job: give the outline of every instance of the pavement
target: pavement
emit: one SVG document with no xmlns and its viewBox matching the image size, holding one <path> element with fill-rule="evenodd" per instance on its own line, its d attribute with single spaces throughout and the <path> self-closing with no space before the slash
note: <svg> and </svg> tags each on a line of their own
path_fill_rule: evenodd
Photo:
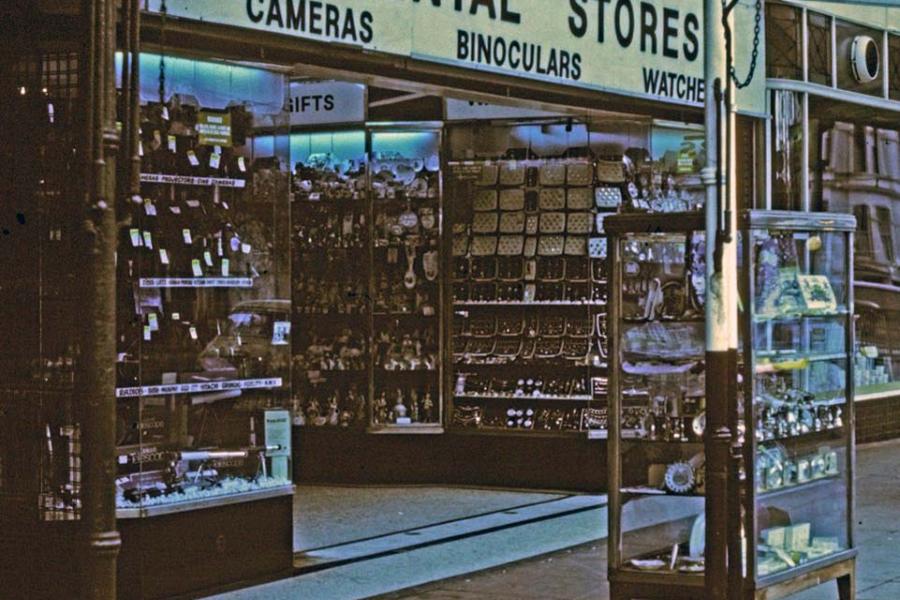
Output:
<svg viewBox="0 0 900 600">
<path fill-rule="evenodd" d="M 299 539 L 330 539 L 334 543 L 299 553 L 299 576 L 216 596 L 222 600 L 291 599 L 338 600 L 373 597 L 385 599 L 472 600 L 484 598 L 534 600 L 604 600 L 609 597 L 606 576 L 606 510 L 604 497 L 553 494 L 509 493 L 441 488 L 392 488 L 372 495 L 386 503 L 375 502 L 376 511 L 415 506 L 419 493 L 445 499 L 453 507 L 453 497 L 468 498 L 450 511 L 456 516 L 433 526 L 424 521 L 441 517 L 439 506 L 433 505 L 417 516 L 400 522 L 417 524 L 414 529 L 397 529 L 390 519 L 380 525 L 355 522 L 373 536 L 354 536 L 354 522 L 344 523 L 341 535 L 320 537 L 298 532 Z M 900 440 L 859 446 L 857 460 L 857 600 L 900 600 Z M 651 504 L 635 513 L 625 530 L 642 527 L 678 515 L 662 514 Z M 836 583 L 830 582 L 791 596 L 789 600 L 838 600 Z M 354 520 L 368 512 L 378 522 L 378 513 L 366 509 L 366 502 L 347 503 Z M 333 507 L 345 492 L 327 491 Z M 696 508 L 687 504 L 679 509 L 688 514 Z M 308 527 L 328 529 L 321 522 Z M 366 487 L 355 491 L 364 499 Z"/>
</svg>

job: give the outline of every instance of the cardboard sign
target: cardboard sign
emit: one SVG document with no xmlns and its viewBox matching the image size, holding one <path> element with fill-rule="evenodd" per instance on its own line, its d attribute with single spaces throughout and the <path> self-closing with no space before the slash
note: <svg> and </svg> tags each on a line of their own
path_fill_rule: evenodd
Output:
<svg viewBox="0 0 900 600">
<path fill-rule="evenodd" d="M 199 141 L 200 145 L 232 147 L 232 140 L 231 113 L 205 111 L 201 110 L 198 114 L 198 120 L 196 125 L 196 129 L 199 135 Z"/>
</svg>

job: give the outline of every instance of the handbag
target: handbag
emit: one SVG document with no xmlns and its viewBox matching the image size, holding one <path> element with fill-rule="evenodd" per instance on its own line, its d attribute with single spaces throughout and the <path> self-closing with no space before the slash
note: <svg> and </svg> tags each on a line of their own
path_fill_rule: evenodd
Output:
<svg viewBox="0 0 900 600">
<path fill-rule="evenodd" d="M 512 360 L 520 355 L 522 348 L 522 342 L 521 338 L 500 338 L 495 341 L 494 349 L 492 353 L 494 356 L 508 360 Z"/>
<path fill-rule="evenodd" d="M 539 338 L 535 344 L 534 357 L 542 359 L 555 358 L 560 356 L 562 352 L 562 348 L 563 340 L 560 338 Z"/>
<path fill-rule="evenodd" d="M 623 196 L 621 188 L 614 186 L 601 186 L 594 189 L 594 198 L 596 207 L 601 208 L 617 208 L 622 204 Z"/>
<path fill-rule="evenodd" d="M 524 259 L 520 256 L 498 256 L 497 263 L 497 279 L 500 281 L 519 281 L 523 279 L 524 273 Z"/>
<path fill-rule="evenodd" d="M 482 338 L 495 336 L 497 331 L 497 320 L 492 316 L 479 316 L 469 318 L 469 331 L 471 336 Z"/>
<path fill-rule="evenodd" d="M 566 203 L 566 197 L 565 190 L 561 188 L 542 188 L 539 193 L 538 206 L 541 211 L 553 211 L 564 210 Z"/>
<path fill-rule="evenodd" d="M 588 239 L 588 253 L 591 258 L 605 259 L 607 255 L 607 238 L 603 237 L 594 237 Z"/>
<path fill-rule="evenodd" d="M 589 338 L 583 338 L 566 337 L 562 341 L 561 355 L 568 360 L 577 360 L 581 361 L 586 360 L 590 353 L 591 345 Z"/>
<path fill-rule="evenodd" d="M 483 186 L 494 186 L 497 184 L 499 173 L 499 167 L 495 164 L 486 164 L 482 166 L 480 177 L 476 182 L 476 185 Z"/>
<path fill-rule="evenodd" d="M 465 349 L 465 355 L 468 357 L 482 357 L 489 356 L 494 350 L 495 341 L 493 337 L 473 337 L 467 341 Z"/>
<path fill-rule="evenodd" d="M 498 204 L 498 193 L 496 190 L 488 189 L 485 189 L 476 191 L 473 202 L 473 210 L 478 211 L 492 211 L 497 210 Z"/>
<path fill-rule="evenodd" d="M 453 283 L 452 290 L 452 296 L 453 302 L 468 302 L 470 297 L 470 287 L 468 283 L 462 282 Z"/>
<path fill-rule="evenodd" d="M 523 257 L 530 258 L 535 256 L 537 251 L 538 242 L 538 238 L 534 237 L 526 237 L 523 249 Z"/>
<path fill-rule="evenodd" d="M 590 337 L 592 333 L 594 325 L 593 321 L 591 319 L 579 318 L 569 318 L 566 322 L 565 336 L 581 338 Z"/>
<path fill-rule="evenodd" d="M 505 212 L 500 215 L 499 226 L 499 230 L 501 233 L 508 234 L 512 233 L 521 234 L 525 229 L 527 219 L 525 213 L 521 211 L 515 212 Z"/>
<path fill-rule="evenodd" d="M 520 282 L 502 282 L 497 284 L 497 290 L 496 299 L 500 302 L 523 302 L 523 284 Z"/>
<path fill-rule="evenodd" d="M 540 337 L 551 337 L 555 338 L 563 336 L 565 334 L 566 326 L 566 321 L 565 317 L 553 315 L 555 316 L 547 316 L 541 319 L 538 330 Z"/>
<path fill-rule="evenodd" d="M 498 228 L 499 216 L 497 212 L 491 211 L 489 212 L 481 212 L 475 213 L 473 217 L 472 228 L 473 233 L 479 234 L 496 233 Z"/>
<path fill-rule="evenodd" d="M 593 282 L 598 283 L 606 283 L 607 279 L 607 263 L 606 259 L 599 260 L 595 258 L 592 262 L 592 273 L 591 277 Z"/>
<path fill-rule="evenodd" d="M 472 237 L 470 245 L 470 251 L 473 256 L 491 256 L 496 254 L 498 241 L 498 236 L 482 235 Z"/>
<path fill-rule="evenodd" d="M 562 282 L 554 282 L 544 281 L 536 284 L 535 300 L 539 302 L 560 302 L 564 300 L 564 287 Z"/>
<path fill-rule="evenodd" d="M 499 181 L 502 186 L 519 186 L 524 185 L 526 169 L 524 164 L 514 161 L 501 163 L 499 174 Z"/>
<path fill-rule="evenodd" d="M 567 282 L 565 288 L 565 300 L 571 302 L 578 302 L 587 303 L 591 301 L 591 285 L 587 282 Z"/>
<path fill-rule="evenodd" d="M 568 236 L 565 240 L 564 253 L 568 256 L 587 256 L 587 238 L 583 236 Z"/>
<path fill-rule="evenodd" d="M 525 323 L 521 310 L 518 314 L 497 317 L 497 334 L 500 336 L 520 336 L 523 334 Z"/>
<path fill-rule="evenodd" d="M 567 165 L 566 173 L 566 184 L 570 186 L 590 186 L 593 182 L 594 171 L 592 163 L 575 163 Z"/>
<path fill-rule="evenodd" d="M 539 215 L 535 214 L 530 214 L 526 216 L 525 227 L 525 233 L 529 235 L 535 235 L 538 233 L 539 225 Z"/>
<path fill-rule="evenodd" d="M 554 234 L 564 232 L 566 227 L 566 214 L 562 212 L 544 212 L 540 214 L 539 227 L 539 232 L 542 234 Z"/>
<path fill-rule="evenodd" d="M 576 210 L 580 211 L 591 210 L 593 206 L 592 189 L 587 187 L 580 187 L 578 188 L 569 188 L 567 191 L 567 208 L 570 210 Z"/>
<path fill-rule="evenodd" d="M 541 256 L 558 256 L 563 254 L 565 239 L 563 235 L 544 235 L 539 238 L 537 252 Z"/>
<path fill-rule="evenodd" d="M 588 212 L 575 212 L 567 214 L 566 229 L 566 234 L 577 234 L 581 235 L 591 233 L 594 219 L 592 214 Z"/>
<path fill-rule="evenodd" d="M 511 189 L 504 189 L 499 192 L 499 206 L 502 211 L 520 211 L 524 209 L 525 205 L 525 193 L 523 189 L 519 188 L 515 188 Z"/>
<path fill-rule="evenodd" d="M 495 283 L 491 282 L 481 282 L 477 283 L 472 283 L 470 291 L 470 302 L 496 302 L 497 298 L 497 288 Z"/>
<path fill-rule="evenodd" d="M 539 182 L 541 186 L 561 186 L 565 184 L 566 178 L 566 164 L 559 162 L 548 162 L 539 166 Z"/>
<path fill-rule="evenodd" d="M 625 178 L 624 165 L 622 161 L 600 160 L 596 166 L 596 176 L 599 181 L 605 183 L 625 183 Z"/>
</svg>

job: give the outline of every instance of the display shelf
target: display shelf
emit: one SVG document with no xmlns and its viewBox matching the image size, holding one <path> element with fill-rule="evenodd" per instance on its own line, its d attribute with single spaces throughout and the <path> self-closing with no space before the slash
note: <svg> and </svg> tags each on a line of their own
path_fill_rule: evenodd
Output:
<svg viewBox="0 0 900 600">
<path fill-rule="evenodd" d="M 822 488 L 840 482 L 841 478 L 836 474 L 813 479 L 807 482 L 782 487 L 774 489 L 757 491 L 756 494 L 757 500 L 772 500 L 782 496 L 797 494 L 812 493 L 820 493 Z"/>
<path fill-rule="evenodd" d="M 585 402 L 591 401 L 595 398 L 589 395 L 539 395 L 535 396 L 492 394 L 465 393 L 461 394 L 456 394 L 455 397 L 461 399 L 509 400 L 534 401 L 554 401 Z"/>
<path fill-rule="evenodd" d="M 846 359 L 848 353 L 804 353 L 800 352 L 792 353 L 785 352 L 773 353 L 760 352 L 756 352 L 757 357 L 764 358 L 774 357 L 785 360 L 774 361 L 770 360 L 760 361 L 755 364 L 754 371 L 757 374 L 773 373 L 800 370 L 806 368 L 810 363 Z"/>
<path fill-rule="evenodd" d="M 787 321 L 788 322 L 809 319 L 842 318 L 846 318 L 849 313 L 847 309 L 843 308 L 838 310 L 825 312 L 793 313 L 789 314 L 767 315 L 762 315 L 754 314 L 751 320 L 755 323 L 767 323 Z"/>
<path fill-rule="evenodd" d="M 116 398 L 129 398 L 159 396 L 193 394 L 200 394 L 212 392 L 258 389 L 273 389 L 283 387 L 283 378 L 268 378 L 244 379 L 185 383 L 165 384 L 144 386 L 124 387 L 116 387 Z"/>
<path fill-rule="evenodd" d="M 529 302 L 519 301 L 454 301 L 452 305 L 460 307 L 518 307 L 522 306 L 526 307 L 530 306 L 541 307 L 605 307 L 607 302 L 599 301 L 533 301 Z"/>
<path fill-rule="evenodd" d="M 666 496 L 682 498 L 689 498 L 704 497 L 704 494 L 696 492 L 694 493 L 674 493 L 664 489 L 647 486 L 628 486 L 620 489 L 620 493 L 627 495 L 629 500 L 634 497 L 649 496 Z"/>
<path fill-rule="evenodd" d="M 140 177 L 141 183 L 152 184 L 169 184 L 202 187 L 213 187 L 234 188 L 241 189 L 246 187 L 247 183 L 245 179 L 207 177 L 198 176 L 182 175 L 156 173 L 145 173 L 141 172 Z"/>
<path fill-rule="evenodd" d="M 406 425 L 396 424 L 372 425 L 367 429 L 368 433 L 377 434 L 383 434 L 432 435 L 443 434 L 445 430 L 440 423 L 412 423 Z"/>
<path fill-rule="evenodd" d="M 543 430 L 516 428 L 490 427 L 483 427 L 473 428 L 456 426 L 452 430 L 454 435 L 480 435 L 514 437 L 541 438 L 553 438 L 566 437 L 581 438 L 586 437 L 587 432 L 580 430 Z"/>
<path fill-rule="evenodd" d="M 293 486 L 281 484 L 249 491 L 213 496 L 191 500 L 187 499 L 171 503 L 131 508 L 116 508 L 116 519 L 133 519 L 183 513 L 201 509 L 213 508 L 252 501 L 293 495 Z"/>
</svg>

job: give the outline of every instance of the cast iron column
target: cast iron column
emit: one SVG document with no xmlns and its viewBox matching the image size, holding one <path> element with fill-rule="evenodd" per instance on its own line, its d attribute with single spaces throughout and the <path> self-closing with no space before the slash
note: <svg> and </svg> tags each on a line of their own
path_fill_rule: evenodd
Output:
<svg viewBox="0 0 900 600">
<path fill-rule="evenodd" d="M 116 356 L 115 335 L 116 323 L 115 296 L 116 274 L 115 160 L 118 142 L 115 120 L 116 101 L 114 64 L 116 0 L 83 0 L 83 15 L 87 34 L 81 73 L 85 118 L 84 143 L 85 178 L 81 232 L 81 247 L 84 251 L 83 310 L 84 319 L 76 394 L 82 432 L 82 520 L 84 544 L 81 597 L 87 600 L 113 599 L 116 595 L 116 558 L 121 542 L 116 529 L 114 484 L 115 470 L 115 370 Z"/>
<path fill-rule="evenodd" d="M 706 520 L 705 597 L 709 600 L 726 600 L 728 596 L 728 475 L 731 439 L 728 414 L 729 394 L 733 393 L 736 374 L 737 323 L 736 214 L 731 161 L 729 120 L 733 117 L 726 108 L 725 97 L 731 90 L 726 58 L 722 0 L 705 0 L 705 89 L 706 164 L 701 174 L 706 190 L 706 409 L 707 422 L 705 438 L 706 476 L 705 516 Z"/>
</svg>

